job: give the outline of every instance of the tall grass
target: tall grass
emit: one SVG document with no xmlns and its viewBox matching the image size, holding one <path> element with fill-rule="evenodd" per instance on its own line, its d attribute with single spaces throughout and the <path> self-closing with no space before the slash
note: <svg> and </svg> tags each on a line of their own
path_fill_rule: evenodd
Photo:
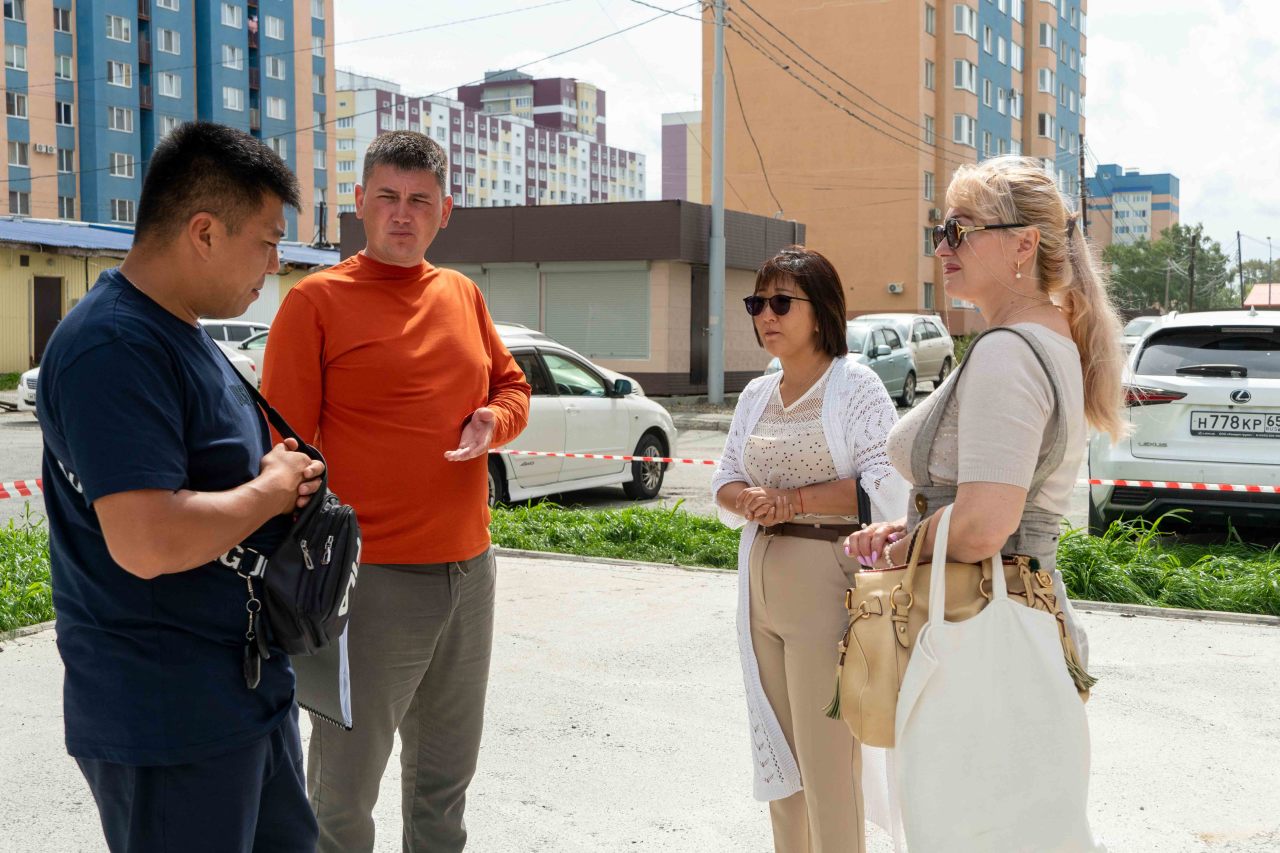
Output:
<svg viewBox="0 0 1280 853">
<path fill-rule="evenodd" d="M 28 503 L 23 519 L 10 519 L 6 526 L 0 527 L 0 633 L 50 620 L 53 616 L 48 549 L 48 533 L 42 516 L 33 512 Z"/>
</svg>

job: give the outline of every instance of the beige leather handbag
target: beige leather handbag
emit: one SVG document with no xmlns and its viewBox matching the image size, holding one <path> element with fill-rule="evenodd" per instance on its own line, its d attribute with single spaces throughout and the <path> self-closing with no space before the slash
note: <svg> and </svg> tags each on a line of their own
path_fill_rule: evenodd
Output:
<svg viewBox="0 0 1280 853">
<path fill-rule="evenodd" d="M 840 643 L 835 697 L 826 709 L 827 717 L 844 720 L 857 740 L 872 747 L 893 747 L 898 693 L 915 640 L 928 618 L 931 564 L 919 562 L 931 517 L 914 530 L 906 564 L 883 570 L 858 572 L 855 587 L 845 590 L 845 605 L 849 613 L 848 627 Z M 1056 616 L 1066 664 L 1082 700 L 1087 701 L 1089 689 L 1096 681 L 1081 668 L 1050 573 L 1039 569 L 1028 556 L 1005 557 L 1002 564 L 1010 599 Z M 947 562 L 945 620 L 959 623 L 979 613 L 991 597 L 990 587 L 995 558 L 978 563 Z"/>
</svg>

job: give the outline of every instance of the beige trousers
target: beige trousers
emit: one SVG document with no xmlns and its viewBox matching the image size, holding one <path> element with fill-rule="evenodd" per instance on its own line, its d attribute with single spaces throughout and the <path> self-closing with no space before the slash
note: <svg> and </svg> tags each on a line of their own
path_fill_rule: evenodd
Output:
<svg viewBox="0 0 1280 853">
<path fill-rule="evenodd" d="M 769 803 L 776 853 L 863 853 L 866 844 L 861 786 L 860 748 L 843 721 L 826 718 L 823 711 L 834 695 L 839 642 L 848 623 L 843 598 L 859 566 L 843 554 L 843 544 L 784 536 L 757 535 L 750 554 L 750 629 L 763 688 L 799 766 L 803 789 L 789 797 Z"/>
</svg>

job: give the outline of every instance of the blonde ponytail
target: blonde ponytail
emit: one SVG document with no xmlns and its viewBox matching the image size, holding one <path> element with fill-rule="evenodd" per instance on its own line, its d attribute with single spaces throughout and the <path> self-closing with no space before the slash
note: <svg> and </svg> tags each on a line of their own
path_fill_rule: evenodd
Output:
<svg viewBox="0 0 1280 853">
<path fill-rule="evenodd" d="M 1108 283 L 1102 266 L 1075 221 L 1078 215 L 1071 214 L 1068 230 L 1074 232 L 1067 240 L 1068 265 L 1071 274 L 1060 298 L 1067 313 L 1072 337 L 1080 354 L 1083 376 L 1085 411 L 1089 424 L 1098 431 L 1109 433 L 1113 441 L 1122 438 L 1127 426 L 1122 416 L 1123 404 L 1122 370 L 1124 359 L 1121 343 L 1121 323 L 1109 295 Z"/>
</svg>

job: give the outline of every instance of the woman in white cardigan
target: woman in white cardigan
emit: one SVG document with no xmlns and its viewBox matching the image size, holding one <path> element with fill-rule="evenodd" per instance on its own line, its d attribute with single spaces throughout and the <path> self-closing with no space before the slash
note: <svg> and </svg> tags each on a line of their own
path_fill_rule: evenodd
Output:
<svg viewBox="0 0 1280 853">
<path fill-rule="evenodd" d="M 754 295 L 745 299 L 760 345 L 781 361 L 782 372 L 753 380 L 741 394 L 712 487 L 724 523 L 740 527 L 738 632 L 747 696 L 757 799 L 768 800 L 777 853 L 859 853 L 865 849 L 864 811 L 861 784 L 861 749 L 843 722 L 826 718 L 822 711 L 832 695 L 838 642 L 848 622 L 842 599 L 859 566 L 842 550 L 845 537 L 868 519 L 856 519 L 858 481 L 868 493 L 877 519 L 898 518 L 905 512 L 906 485 L 885 457 L 885 438 L 898 417 L 879 377 L 847 356 L 844 291 L 837 272 L 822 254 L 793 246 L 766 262 L 758 272 Z"/>
</svg>

